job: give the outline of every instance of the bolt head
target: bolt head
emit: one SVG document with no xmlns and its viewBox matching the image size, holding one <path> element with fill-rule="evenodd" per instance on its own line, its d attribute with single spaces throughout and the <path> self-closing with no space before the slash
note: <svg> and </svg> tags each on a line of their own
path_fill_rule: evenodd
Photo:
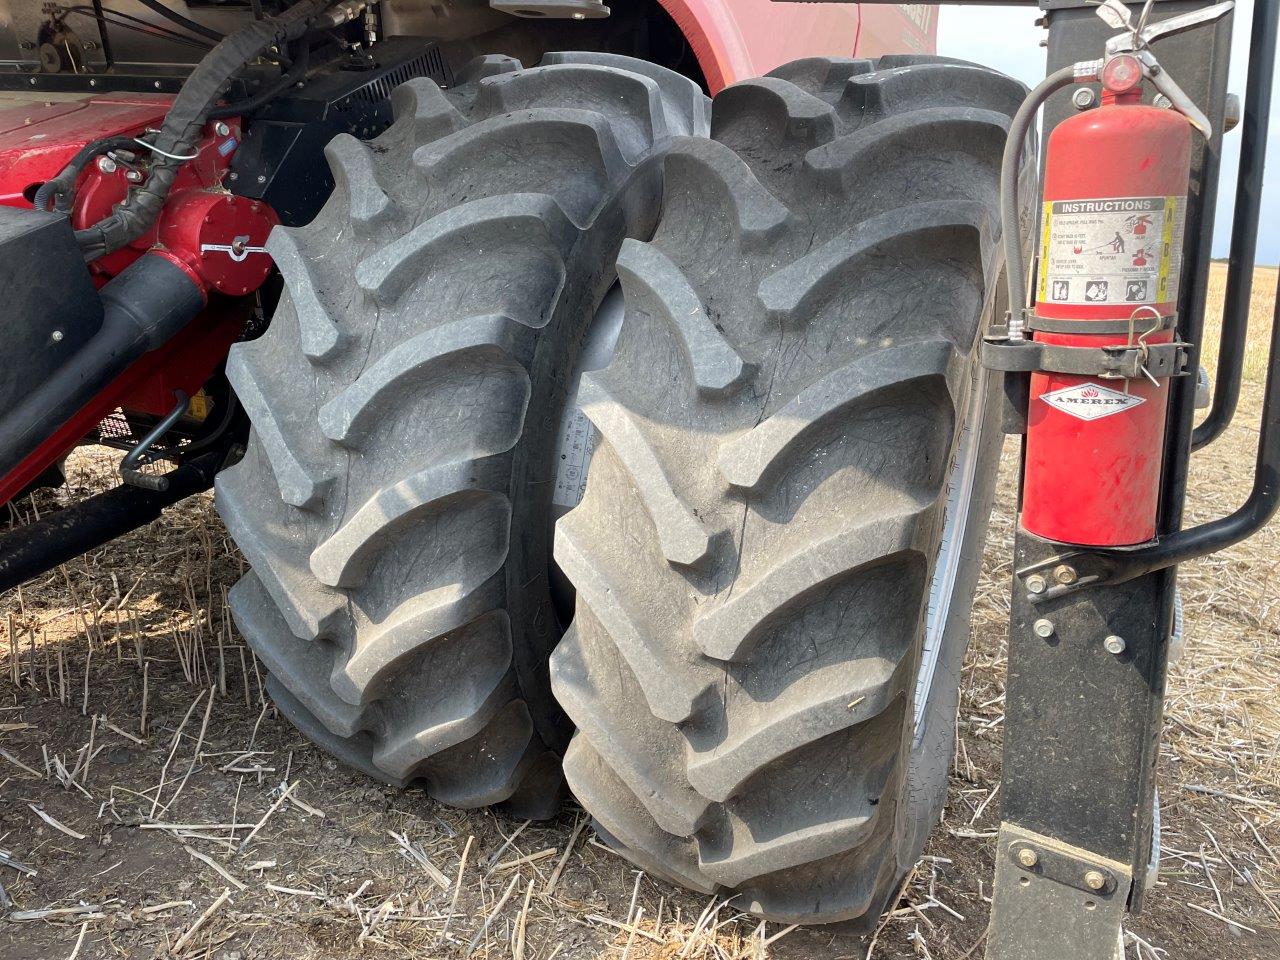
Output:
<svg viewBox="0 0 1280 960">
<path fill-rule="evenodd" d="M 111 157 L 104 155 L 97 158 L 97 166 L 100 172 L 104 174 L 113 174 L 117 169 L 117 165 Z"/>
<path fill-rule="evenodd" d="M 141 182 L 142 180 L 142 174 L 136 170 L 127 170 L 125 175 L 127 180 L 134 183 Z"/>
<path fill-rule="evenodd" d="M 1055 629 L 1054 625 L 1049 619 L 1041 619 L 1034 622 L 1033 629 L 1036 635 L 1046 639 L 1054 635 Z"/>
<path fill-rule="evenodd" d="M 266 182 L 267 178 L 265 174 L 261 174 L 257 176 L 257 182 L 261 184 Z"/>
<path fill-rule="evenodd" d="M 1034 868 L 1040 860 L 1037 854 L 1032 848 L 1023 848 L 1018 851 L 1017 858 L 1020 865 L 1027 868 Z"/>
<path fill-rule="evenodd" d="M 1043 576 L 1039 574 L 1033 574 L 1026 579 L 1026 587 L 1029 592 L 1033 594 L 1039 594 L 1044 593 L 1047 587 L 1047 582 Z"/>
<path fill-rule="evenodd" d="M 50 340 L 54 343 L 59 343 L 64 339 L 64 335 L 62 331 L 58 330 L 53 330 L 50 335 Z"/>
<path fill-rule="evenodd" d="M 1071 565 L 1063 564 L 1055 568 L 1054 575 L 1056 582 L 1062 585 L 1069 585 L 1075 583 L 1078 578 L 1077 572 Z"/>
<path fill-rule="evenodd" d="M 1081 111 L 1093 108 L 1097 103 L 1097 93 L 1090 87 L 1078 87 L 1072 95 L 1072 101 L 1074 106 Z"/>
<path fill-rule="evenodd" d="M 230 132 L 230 128 L 224 121 L 218 121 L 215 125 L 215 133 L 219 136 L 227 136 Z"/>
<path fill-rule="evenodd" d="M 1089 889 L 1097 891 L 1103 889 L 1106 883 L 1106 878 L 1100 871 L 1094 870 L 1089 870 L 1084 877 L 1084 882 Z"/>
<path fill-rule="evenodd" d="M 1126 643 L 1123 638 L 1117 635 L 1109 635 L 1104 640 L 1104 648 L 1110 653 L 1114 655 L 1122 654 L 1126 649 Z"/>
</svg>

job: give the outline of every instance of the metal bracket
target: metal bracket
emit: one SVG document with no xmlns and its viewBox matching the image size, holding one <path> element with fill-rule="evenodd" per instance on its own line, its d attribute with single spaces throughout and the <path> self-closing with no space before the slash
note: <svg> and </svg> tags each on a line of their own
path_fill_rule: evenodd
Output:
<svg viewBox="0 0 1280 960">
<path fill-rule="evenodd" d="M 1188 345 L 1180 342 L 1160 344 L 1120 344 L 1097 347 L 1076 347 L 1029 341 L 1009 341 L 992 337 L 984 340 L 981 347 L 981 361 L 987 369 L 1004 372 L 1022 372 L 1039 371 L 1097 377 L 1103 379 L 1165 378 L 1184 374 L 1188 356 Z"/>
<path fill-rule="evenodd" d="M 1010 858 L 1021 872 L 1074 888 L 1091 896 L 1115 893 L 1118 883 L 1114 869 L 1105 862 L 1095 862 L 1078 855 L 1073 847 L 1053 841 L 1049 838 L 1027 832 L 1006 824 L 1010 832 L 1026 832 L 1028 836 L 1011 840 L 1000 847 L 1002 853 Z"/>
<path fill-rule="evenodd" d="M 1006 822 L 1000 826 L 997 842 L 996 873 L 986 960 L 1061 960 L 1065 957 L 1100 960 L 1114 957 L 1132 880 L 1129 866 Z"/>
<path fill-rule="evenodd" d="M 1117 319 L 1077 319 L 1044 317 L 1026 309 L 1024 313 L 1024 326 L 1026 330 L 1062 334 L 1107 335 L 1127 335 L 1132 339 L 1136 332 L 1135 323 L 1136 317 Z M 1156 333 L 1177 328 L 1178 317 L 1176 313 L 1158 315 L 1151 311 L 1151 324 L 1146 324 L 1141 336 L 1150 336 Z"/>
</svg>

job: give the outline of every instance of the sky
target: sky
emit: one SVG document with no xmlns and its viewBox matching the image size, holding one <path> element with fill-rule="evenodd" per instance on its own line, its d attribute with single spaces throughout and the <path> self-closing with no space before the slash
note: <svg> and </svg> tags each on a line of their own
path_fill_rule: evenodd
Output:
<svg viewBox="0 0 1280 960">
<path fill-rule="evenodd" d="M 1038 45 L 1046 32 L 1033 24 L 1040 12 L 1034 7 L 962 7 L 941 6 L 938 45 L 938 53 L 978 61 L 1014 76 L 1031 87 L 1044 77 L 1046 52 Z M 1257 262 L 1270 265 L 1280 263 L 1280 95 L 1273 94 L 1268 149 Z M 1213 249 L 1214 257 L 1226 257 L 1229 245 L 1235 182 L 1239 159 L 1241 127 L 1225 135 Z M 1247 42 L 1254 0 L 1237 0 L 1230 72 L 1229 90 L 1246 99 L 1245 78 L 1248 56 Z"/>
</svg>

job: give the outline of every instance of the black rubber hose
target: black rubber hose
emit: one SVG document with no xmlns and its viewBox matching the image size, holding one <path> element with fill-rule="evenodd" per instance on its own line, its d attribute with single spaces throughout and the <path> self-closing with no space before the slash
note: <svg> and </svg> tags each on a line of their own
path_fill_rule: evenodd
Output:
<svg viewBox="0 0 1280 960">
<path fill-rule="evenodd" d="M 113 26 L 148 36 L 153 38 L 157 37 L 205 49 L 211 48 L 212 44 L 208 39 L 201 37 L 194 37 L 156 24 L 141 18 L 111 10 L 98 11 L 89 6 L 76 6 L 66 8 L 66 12 L 94 19 L 103 30 L 108 26 Z"/>
<path fill-rule="evenodd" d="M 1055 92 L 1075 82 L 1075 66 L 1066 66 L 1052 73 L 1028 94 L 1012 120 L 1003 155 L 1000 185 L 1000 200 L 1003 240 L 1005 248 L 1009 319 L 1008 335 L 1010 340 L 1022 340 L 1024 336 L 1024 311 L 1027 306 L 1026 265 L 1023 260 L 1018 195 L 1018 179 L 1024 140 L 1041 106 Z"/>
<path fill-rule="evenodd" d="M 251 23 L 219 42 L 197 65 L 183 85 L 154 140 L 155 156 L 149 178 L 108 216 L 93 226 L 76 232 L 76 239 L 90 260 L 122 248 L 146 232 L 158 217 L 185 157 L 190 155 L 211 109 L 227 84 L 247 64 L 260 57 L 273 46 L 282 46 L 308 32 L 315 18 L 338 0 L 301 0 L 279 16 Z"/>
<path fill-rule="evenodd" d="M 101 289 L 102 321 L 98 331 L 48 377 L 0 416 L 0 477 L 10 472 L 42 441 L 71 420 L 79 410 L 142 355 L 165 344 L 191 321 L 206 305 L 204 291 L 184 271 L 164 257 L 147 253 L 123 270 Z"/>
<path fill-rule="evenodd" d="M 137 0 L 137 2 L 173 23 L 178 25 L 189 31 L 214 41 L 221 41 L 225 35 L 219 32 L 194 21 L 174 11 L 167 8 L 158 0 Z"/>
<path fill-rule="evenodd" d="M 33 206 L 38 210 L 60 209 L 65 210 L 69 209 L 76 181 L 84 167 L 98 155 L 114 149 L 136 149 L 137 145 L 132 137 L 122 136 L 113 136 L 94 141 L 81 148 L 55 177 L 47 181 L 38 188 L 33 199 Z M 54 206 L 46 206 L 52 197 Z"/>
<path fill-rule="evenodd" d="M 274 82 L 266 85 L 256 93 L 246 99 L 215 108 L 208 113 L 207 119 L 212 120 L 232 116 L 239 116 L 251 113 L 280 94 L 304 76 L 309 65 L 309 48 L 303 44 L 288 70 Z"/>
<path fill-rule="evenodd" d="M 103 545 L 158 518 L 164 509 L 185 498 L 210 488 L 224 457 L 222 451 L 213 451 L 186 463 L 166 475 L 166 490 L 151 490 L 122 485 L 80 501 L 64 509 L 47 514 L 39 520 L 0 535 L 0 592 L 4 592 L 52 569 L 59 564 Z"/>
</svg>

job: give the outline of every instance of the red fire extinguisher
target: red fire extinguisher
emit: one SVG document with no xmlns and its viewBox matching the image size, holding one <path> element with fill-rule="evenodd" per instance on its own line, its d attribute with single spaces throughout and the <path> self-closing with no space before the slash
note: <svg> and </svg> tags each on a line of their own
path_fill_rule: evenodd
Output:
<svg viewBox="0 0 1280 960">
<path fill-rule="evenodd" d="M 1174 337 L 1193 128 L 1183 114 L 1142 104 L 1143 66 L 1137 56 L 1124 54 L 1109 58 L 1102 70 L 1102 106 L 1063 121 L 1052 131 L 1046 151 L 1039 268 L 1033 314 L 1027 319 L 1035 343 L 1053 347 L 1120 348 L 1139 360 Z M 1078 545 L 1116 546 L 1140 543 L 1154 538 L 1169 383 L 1141 362 L 1136 379 L 1101 370 L 1088 375 L 1040 369 L 1031 374 L 1022 511 L 1024 529 L 1047 539 Z"/>
<path fill-rule="evenodd" d="M 1234 7 L 1228 0 L 1150 24 L 1150 2 L 1136 21 L 1121 0 L 1101 0 L 1097 15 L 1121 32 L 1107 40 L 1104 59 L 1077 63 L 1045 78 L 1015 115 L 1001 180 L 1011 313 L 1007 335 L 987 340 L 983 360 L 993 369 L 1030 372 L 1021 512 L 1022 528 L 1039 537 L 1069 545 L 1111 547 L 1141 544 L 1155 537 L 1170 378 L 1185 373 L 1186 347 L 1175 336 L 1193 130 L 1210 137 L 1210 122 L 1157 62 L 1149 46 L 1154 40 L 1219 18 Z M 1046 152 L 1038 270 L 1033 309 L 1025 311 L 1014 187 L 1021 137 L 1042 101 L 1065 85 L 1102 81 L 1102 105 L 1061 122 L 1049 137 Z M 1142 104 L 1143 82 L 1152 83 L 1170 109 Z"/>
</svg>

